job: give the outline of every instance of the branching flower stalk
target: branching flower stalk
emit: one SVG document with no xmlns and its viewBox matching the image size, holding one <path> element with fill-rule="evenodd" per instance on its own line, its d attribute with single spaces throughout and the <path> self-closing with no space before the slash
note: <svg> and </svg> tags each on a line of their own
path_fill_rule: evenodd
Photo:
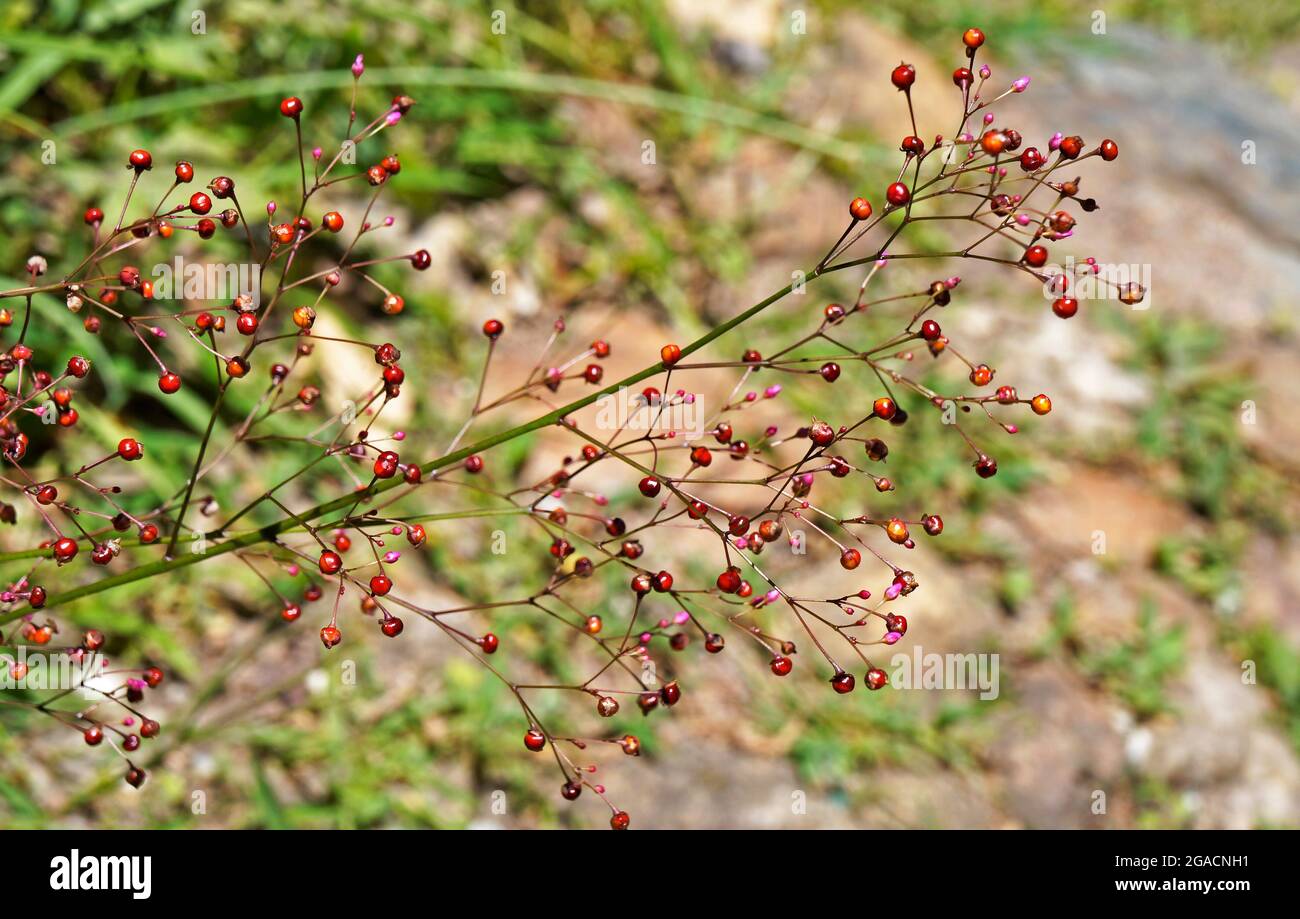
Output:
<svg viewBox="0 0 1300 919">
<path fill-rule="evenodd" d="M 42 281 L 48 266 L 40 255 L 28 260 L 29 286 L 0 293 L 22 305 L 20 333 L 0 361 L 0 442 L 8 470 L 2 480 L 49 533 L 40 546 L 0 554 L 0 562 L 23 567 L 0 595 L 0 645 L 46 645 L 59 630 L 48 610 L 224 555 L 234 556 L 274 596 L 281 618 L 292 623 L 331 592 L 320 640 L 329 649 L 344 641 L 346 597 L 391 638 L 404 632 L 402 615 L 423 618 L 505 684 L 524 716 L 526 749 L 550 754 L 562 776 L 561 795 L 572 801 L 588 790 L 609 805 L 613 828 L 629 827 L 631 817 L 610 801 L 587 751 L 610 745 L 635 756 L 641 743 L 633 733 L 572 737 L 543 720 L 536 701 L 543 692 L 585 698 L 607 719 L 633 698 L 643 714 L 677 705 L 683 693 L 659 650 L 684 651 L 697 639 L 710 654 L 723 651 L 729 631 L 760 648 L 775 676 L 792 673 L 797 642 L 769 631 L 772 610 L 824 660 L 835 692 L 852 693 L 859 665 L 871 691 L 889 682 L 872 656 L 908 634 L 902 601 L 919 587 L 918 577 L 892 555 L 913 548 L 915 530 L 938 537 L 944 522 L 935 512 L 911 517 L 837 507 L 829 481 L 851 478 L 884 495 L 896 487 L 883 470 L 889 429 L 911 422 L 903 400 L 944 413 L 980 478 L 996 475 L 997 461 L 956 415 L 983 416 L 1005 435 L 1019 428 L 999 415 L 1022 406 L 1045 416 L 1051 399 L 994 383 L 995 369 L 959 351 L 936 320 L 962 281 L 952 275 L 915 290 L 875 296 L 889 265 L 904 258 L 959 259 L 1000 264 L 1044 285 L 1062 319 L 1078 312 L 1075 284 L 1100 266 L 1087 258 L 1074 276 L 1048 268 L 1048 245 L 1071 238 L 1079 212 L 1095 211 L 1072 168 L 1083 160 L 1118 156 L 1113 140 L 1089 149 L 1079 137 L 1056 134 L 1041 151 L 996 118 L 990 106 L 1028 88 L 1027 76 L 996 90 L 989 66 L 972 69 L 985 35 L 973 28 L 963 36 L 967 62 L 951 76 L 963 99 L 962 121 L 952 139 L 921 140 L 911 94 L 916 70 L 902 63 L 890 75 L 907 104 L 912 133 L 901 141 L 902 165 L 880 201 L 852 200 L 847 226 L 806 279 L 847 271 L 862 275 L 855 302 L 826 304 L 803 335 L 768 356 L 746 348 L 738 360 L 689 358 L 789 296 L 795 285 L 784 287 L 686 345 L 664 344 L 658 362 L 606 385 L 602 363 L 612 346 L 602 339 L 550 364 L 566 328 L 559 319 L 531 371 L 500 395 L 487 395 L 504 322 L 485 322 L 486 355 L 469 415 L 443 451 L 422 463 L 406 449 L 404 432 L 377 437 L 372 429 L 407 381 L 398 346 L 320 334 L 315 319 L 345 279 L 374 290 L 383 314 L 402 314 L 406 302 L 369 270 L 385 262 L 406 261 L 417 271 L 432 264 L 425 249 L 380 259 L 354 255 L 362 240 L 394 223 L 371 219 L 377 199 L 402 168 L 392 153 L 365 169 L 345 173 L 343 151 L 371 143 L 410 112 L 415 100 L 403 96 L 358 128 L 355 88 L 365 62 L 355 62 L 346 142 L 331 160 L 304 145 L 301 100 L 285 98 L 279 112 L 294 125 L 300 167 L 298 201 L 285 218 L 268 202 L 266 224 L 249 223 L 231 178 L 220 175 L 180 204 L 168 202 L 194 179 L 194 166 L 181 161 L 158 203 L 128 221 L 154 163 L 147 150 L 131 152 L 129 189 L 110 230 L 98 206 L 84 214 L 94 236 L 90 255 L 59 281 Z M 93 371 L 88 360 L 74 355 L 58 373 L 40 368 L 26 339 L 38 295 L 61 296 L 92 334 L 123 326 L 158 371 L 160 392 L 173 395 L 185 385 L 170 363 L 167 329 L 211 358 L 217 395 L 183 487 L 142 513 L 128 512 L 111 480 L 123 463 L 147 462 L 144 444 L 131 437 L 54 479 L 36 479 L 22 465 L 30 444 L 21 424 L 53 419 L 61 431 L 77 425 L 73 386 Z M 529 522 L 549 555 L 544 582 L 513 597 L 487 596 L 445 608 L 425 607 L 399 587 L 397 539 L 417 552 L 443 522 L 512 515 Z M 146 247 L 189 232 L 205 241 L 221 230 L 244 237 L 251 260 L 277 280 L 269 295 L 242 293 L 221 309 L 188 303 L 168 312 L 132 260 Z M 516 680 L 504 665 L 509 640 L 479 626 L 507 609 L 526 609 L 562 624 L 592 667 L 582 682 Z M 160 728 L 133 707 L 163 673 L 152 666 L 101 692 L 102 703 L 73 713 L 57 705 L 69 692 L 28 704 L 98 743 L 111 734 L 133 786 L 145 779 L 129 754 Z M 877 571 L 881 581 L 845 596 L 798 596 L 785 589 L 761 558 L 765 547 L 792 538 L 795 525 L 850 570 Z M 214 503 L 201 483 L 242 451 L 271 450 L 283 442 L 309 447 L 314 458 L 213 526 Z M 837 403 L 843 419 L 814 418 L 787 432 L 763 417 L 783 385 L 754 378 L 832 386 L 852 364 L 863 364 L 880 387 L 871 404 Z M 344 410 L 322 420 L 320 387 L 288 382 L 317 347 L 366 349 L 376 361 L 376 375 Z M 493 448 L 550 427 L 567 433 L 575 452 L 539 479 L 514 481 L 491 464 Z M 674 529 L 699 534 L 711 544 L 717 575 L 695 585 L 650 562 L 643 537 Z M 973 391 L 940 393 L 907 372 L 919 350 L 962 364 Z M 899 251 L 906 228 L 924 220 L 971 231 L 967 242 L 939 255 Z M 608 571 L 629 587 L 633 607 L 625 621 L 606 621 L 578 585 Z M 681 381 L 734 371 L 737 382 L 698 431 L 677 423 L 684 410 L 707 402 Z M 212 438 L 234 387 L 252 386 L 256 364 L 273 359 L 261 394 L 219 449 Z M 331 467 L 352 483 L 351 490 L 308 508 L 289 507 L 288 486 Z M 346 181 L 371 187 L 359 220 L 331 211 L 314 218 L 316 195 Z M 608 496 L 584 487 L 591 469 L 617 466 L 642 497 L 613 514 Z M 475 427 L 504 408 L 535 403 L 548 410 L 523 423 L 475 439 Z M 579 421 L 581 410 L 632 391 L 641 387 L 614 426 Z M 109 577 L 69 584 L 64 578 L 84 546 L 96 566 L 133 565 Z M 855 341 L 860 317 L 891 316 L 898 330 L 882 341 Z M 316 256 L 308 244 L 340 234 L 356 226 L 340 256 Z M 93 630 L 69 653 L 86 655 L 104 644 Z M 589 387 L 582 397 L 557 405 L 556 394 L 577 384 Z M 301 596 L 276 585 L 314 572 Z M 283 434 L 282 423 L 308 416 L 306 433 Z M 1140 286 L 1115 290 L 1124 303 L 1142 299 Z M 2 517 L 13 523 L 19 509 L 5 503 Z M 278 521 L 252 525 L 270 507 Z M 199 539 L 204 552 L 177 551 Z M 434 513 L 423 499 L 440 491 Z M 17 322 L 5 308 L 0 326 Z M 490 506 L 465 506 L 468 495 Z"/>
</svg>

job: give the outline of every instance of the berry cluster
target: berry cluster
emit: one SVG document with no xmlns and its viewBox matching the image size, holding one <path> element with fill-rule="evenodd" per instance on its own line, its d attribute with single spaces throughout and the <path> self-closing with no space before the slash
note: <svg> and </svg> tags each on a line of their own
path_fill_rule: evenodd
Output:
<svg viewBox="0 0 1300 919">
<path fill-rule="evenodd" d="M 14 473 L 4 480 L 31 504 L 50 532 L 30 570 L 7 586 L 0 623 L 19 621 L 21 638 L 35 643 L 37 610 L 218 555 L 233 554 L 274 593 L 282 620 L 294 623 L 330 584 L 334 603 L 318 637 L 327 650 L 344 642 L 343 599 L 350 596 L 388 638 L 404 634 L 402 615 L 424 618 L 501 680 L 521 707 L 527 751 L 550 752 L 562 776 L 561 795 L 572 801 L 588 790 L 610 806 L 612 828 L 626 829 L 631 818 L 609 800 L 584 752 L 600 743 L 637 756 L 642 746 L 634 733 L 576 737 L 547 725 L 534 699 L 545 692 L 584 696 L 600 718 L 612 718 L 630 698 L 644 715 L 678 705 L 684 690 L 659 651 L 684 652 L 696 638 L 709 655 L 724 651 L 729 630 L 760 649 L 778 678 L 794 672 L 797 643 L 768 631 L 775 612 L 799 629 L 828 667 L 834 692 L 853 693 L 858 667 L 868 691 L 883 689 L 889 677 L 871 655 L 902 640 L 910 627 L 901 602 L 920 586 L 916 575 L 892 556 L 944 531 L 938 513 L 901 515 L 836 509 L 832 480 L 864 480 L 878 496 L 896 490 L 884 471 L 890 430 L 911 422 L 900 394 L 942 413 L 979 413 L 1008 435 L 1019 428 L 999 415 L 1023 406 L 1037 416 L 1051 412 L 1051 399 L 993 383 L 996 370 L 959 352 L 936 318 L 952 303 L 961 278 L 940 278 L 918 290 L 871 298 L 873 285 L 893 260 L 937 256 L 896 251 L 905 228 L 921 219 L 975 227 L 975 238 L 941 257 L 1005 264 L 1057 293 L 1052 310 L 1066 319 L 1078 311 L 1071 277 L 1046 271 L 1049 245 L 1072 237 L 1077 219 L 1067 208 L 1097 209 L 1061 171 L 1087 158 L 1115 159 L 1113 140 L 1087 150 L 1080 137 L 1056 135 L 1040 151 L 995 117 L 989 106 L 1028 87 L 1028 77 L 989 94 L 990 67 L 973 68 L 985 35 L 975 28 L 963 35 L 967 61 L 951 77 L 963 97 L 963 118 L 953 139 L 920 140 L 910 94 L 917 72 L 903 63 L 890 76 L 907 101 L 913 132 L 900 143 L 904 163 L 875 206 L 865 195 L 850 202 L 848 225 L 808 278 L 862 268 L 856 301 L 824 305 L 805 334 L 768 355 L 747 347 L 737 360 L 690 361 L 692 355 L 790 294 L 787 287 L 685 346 L 665 344 L 655 365 L 602 387 L 611 344 L 598 339 L 563 361 L 548 358 L 566 327 L 557 320 L 536 364 L 520 382 L 489 398 L 487 384 L 506 324 L 493 318 L 482 325 L 486 356 L 471 410 L 449 445 L 424 463 L 407 455 L 404 433 L 375 437 L 369 429 L 407 379 L 397 345 L 327 337 L 313 330 L 318 311 L 346 275 L 355 275 L 379 290 L 378 310 L 396 316 L 406 302 L 364 271 L 379 261 L 407 260 L 418 271 L 431 264 L 426 250 L 374 261 L 352 257 L 358 239 L 380 227 L 369 220 L 375 199 L 401 168 L 395 155 L 349 175 L 337 175 L 338 157 L 322 166 L 320 148 L 304 155 L 300 99 L 284 99 L 279 112 L 295 124 L 301 169 L 301 200 L 285 223 L 270 203 L 267 224 L 255 228 L 245 220 L 231 179 L 220 175 L 181 205 L 166 202 L 195 176 L 190 163 L 178 163 L 171 186 L 149 216 L 126 221 L 133 192 L 153 164 L 148 151 L 130 154 L 131 190 L 111 231 L 98 207 L 85 214 L 96 235 L 94 253 L 60 282 L 40 284 L 44 260 L 29 261 L 32 285 L 2 296 L 26 300 L 22 330 L 0 369 L 18 379 L 3 395 L 3 447 Z M 63 428 L 77 423 L 68 382 L 92 372 L 87 360 L 73 356 L 59 377 L 33 368 L 32 350 L 23 344 L 35 294 L 64 296 L 70 308 L 91 307 L 87 331 L 111 321 L 125 326 L 158 366 L 160 391 L 175 394 L 185 384 L 151 342 L 172 322 L 213 359 L 218 385 L 212 418 L 218 419 L 225 393 L 253 374 L 253 358 L 277 347 L 292 353 L 270 366 L 264 392 L 228 447 L 212 458 L 204 437 L 184 490 L 144 514 L 129 514 L 89 472 L 146 457 L 137 439 L 123 439 L 115 451 L 59 478 L 36 481 L 22 471 L 27 442 L 18 421 L 54 412 Z M 305 470 L 334 457 L 354 482 L 354 490 L 305 510 L 290 510 L 276 495 L 298 472 L 215 526 L 186 522 L 198 482 L 240 445 L 255 441 L 269 420 L 318 409 L 320 387 L 288 383 L 303 358 L 321 343 L 372 351 L 377 372 L 352 413 L 312 420 L 310 433 L 296 438 L 317 452 Z M 425 525 L 473 516 L 473 511 L 398 512 L 434 489 L 455 494 L 469 490 L 537 526 L 547 578 L 522 596 L 490 596 L 450 608 L 426 608 L 401 589 L 395 540 L 416 551 L 431 539 Z M 186 231 L 208 240 L 219 225 L 232 232 L 242 228 L 252 258 L 280 272 L 277 286 L 262 306 L 247 296 L 225 308 L 151 312 L 152 284 L 133 266 L 108 267 L 142 243 Z M 519 682 L 507 675 L 497 656 L 508 644 L 493 631 L 469 625 L 511 608 L 528 609 L 563 624 L 596 663 L 583 682 Z M 760 557 L 798 531 L 828 549 L 846 571 L 867 566 L 880 581 L 843 596 L 798 596 L 786 591 Z M 856 364 L 879 386 L 859 409 L 854 398 L 837 404 L 841 419 L 815 417 L 785 432 L 759 414 L 783 392 L 780 382 L 749 388 L 756 375 L 832 386 Z M 336 210 L 311 218 L 313 198 L 320 190 L 350 179 L 374 188 L 349 246 L 320 270 L 300 268 L 313 238 L 341 233 L 348 221 Z M 574 441 L 574 451 L 538 480 L 518 481 L 491 463 L 491 447 L 554 426 Z M 687 529 L 709 540 L 716 558 L 704 584 L 649 562 L 646 536 L 670 527 Z M 125 548 L 156 556 L 119 574 L 48 597 L 39 576 L 73 561 L 84 543 L 95 564 L 110 565 Z M 905 373 L 919 349 L 962 363 L 973 391 L 941 393 Z M 581 585 L 616 571 L 631 597 L 627 621 L 606 622 Z M 463 447 L 473 427 L 487 414 L 537 402 L 551 411 Z M 613 430 L 579 422 L 582 408 L 638 386 L 630 412 Z M 608 496 L 584 487 L 592 470 L 614 466 L 627 478 L 629 501 L 615 514 Z M 399 121 L 414 103 L 399 95 L 388 110 L 355 132 L 355 89 L 347 139 L 357 145 Z M 731 393 L 715 400 L 678 382 L 695 371 L 738 375 Z M 897 331 L 883 340 L 854 341 L 855 319 L 899 311 Z M 979 478 L 995 476 L 998 463 L 959 422 L 952 421 Z M 234 525 L 265 504 L 278 509 L 280 521 L 244 532 Z M 673 420 L 696 403 L 715 407 L 700 430 L 687 430 Z M 60 489 L 85 488 L 111 506 L 103 512 L 75 506 Z M 210 544 L 200 559 L 176 556 L 177 540 L 199 535 Z M 282 594 L 271 575 L 308 576 L 301 598 Z M 551 396 L 576 384 L 587 394 L 558 406 Z M 1130 303 L 1143 295 L 1135 286 L 1119 292 Z M 213 219 L 214 199 L 230 205 Z M 848 256 L 867 237 L 866 255 Z"/>
</svg>

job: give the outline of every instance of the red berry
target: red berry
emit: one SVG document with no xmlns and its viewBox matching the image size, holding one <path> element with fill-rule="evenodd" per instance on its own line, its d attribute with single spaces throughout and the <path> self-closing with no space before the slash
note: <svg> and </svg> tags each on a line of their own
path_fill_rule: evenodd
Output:
<svg viewBox="0 0 1300 919">
<path fill-rule="evenodd" d="M 977 474 L 982 478 L 989 478 L 995 475 L 997 471 L 997 461 L 989 457 L 983 457 L 977 461 L 975 466 Z"/>
<path fill-rule="evenodd" d="M 495 634 L 488 632 L 477 641 L 484 652 L 484 653 L 491 654 L 495 653 L 499 646 L 499 639 Z"/>
<path fill-rule="evenodd" d="M 886 191 L 886 197 L 890 204 L 896 207 L 906 205 L 911 198 L 910 191 L 906 185 L 900 182 L 895 182 L 888 187 Z"/>
<path fill-rule="evenodd" d="M 544 749 L 546 742 L 546 738 L 542 731 L 536 728 L 530 728 L 524 736 L 524 743 L 527 749 L 533 752 L 539 752 Z"/>
<path fill-rule="evenodd" d="M 901 63 L 891 72 L 891 81 L 896 88 L 902 91 L 909 90 L 915 81 L 916 75 L 915 68 L 909 64 Z"/>
<path fill-rule="evenodd" d="M 1042 267 L 1046 262 L 1048 258 L 1048 251 L 1043 245 L 1033 245 L 1027 249 L 1024 255 L 1024 261 L 1032 267 Z"/>
<path fill-rule="evenodd" d="M 324 215 L 322 222 L 326 229 L 333 233 L 339 232 L 344 227 L 344 220 L 341 214 L 335 211 L 331 211 Z"/>
<path fill-rule="evenodd" d="M 865 198 L 857 197 L 852 200 L 849 207 L 851 217 L 856 221 L 864 221 L 870 218 L 872 214 L 872 206 Z"/>
<path fill-rule="evenodd" d="M 653 498 L 659 494 L 661 487 L 659 480 L 652 476 L 646 476 L 639 481 L 639 489 L 643 495 L 649 498 Z"/>
<path fill-rule="evenodd" d="M 1118 157 L 1118 146 L 1112 139 L 1104 139 L 1099 147 L 1100 154 L 1103 160 L 1108 161 L 1112 161 Z"/>
<path fill-rule="evenodd" d="M 816 421 L 808 428 L 808 435 L 815 445 L 822 447 L 828 446 L 835 441 L 835 431 L 829 424 L 823 421 Z"/>
<path fill-rule="evenodd" d="M 386 637 L 397 637 L 403 631 L 404 625 L 400 618 L 390 616 L 381 621 L 381 630 Z"/>
<path fill-rule="evenodd" d="M 117 451 L 118 455 L 123 459 L 127 461 L 132 461 L 139 460 L 143 455 L 143 447 L 137 440 L 130 438 L 124 438 L 119 443 Z"/>
<path fill-rule="evenodd" d="M 141 149 L 136 149 L 129 156 L 129 166 L 139 172 L 146 171 L 152 168 L 152 159 L 151 155 L 148 151 Z"/>
<path fill-rule="evenodd" d="M 182 383 L 181 377 L 173 372 L 169 371 L 162 374 L 159 379 L 158 385 L 160 390 L 165 394 L 173 394 L 177 392 L 181 389 Z"/>
<path fill-rule="evenodd" d="M 966 30 L 963 36 L 963 43 L 970 49 L 975 49 L 980 47 L 985 41 L 985 36 L 981 29 L 975 28 L 971 28 Z"/>
<path fill-rule="evenodd" d="M 383 451 L 377 458 L 374 464 L 374 473 L 377 478 L 390 478 L 394 476 L 398 470 L 399 460 L 398 454 L 392 451 Z"/>
<path fill-rule="evenodd" d="M 682 355 L 681 348 L 675 344 L 667 344 L 662 347 L 660 352 L 661 360 L 665 367 L 670 367 L 676 364 L 680 359 Z"/>
<path fill-rule="evenodd" d="M 771 671 L 778 676 L 786 676 L 793 670 L 793 662 L 787 657 L 778 655 L 771 660 L 770 667 Z"/>
<path fill-rule="evenodd" d="M 967 68 L 961 67 L 954 70 L 952 76 L 953 83 L 960 88 L 968 87 L 972 81 L 972 72 Z"/>
<path fill-rule="evenodd" d="M 281 616 L 284 621 L 289 622 L 296 621 L 301 615 L 301 608 L 296 604 L 287 604 L 281 611 Z"/>
<path fill-rule="evenodd" d="M 882 397 L 875 400 L 873 404 L 873 410 L 876 416 L 884 420 L 889 420 L 895 417 L 898 411 L 897 406 L 893 399 L 888 397 Z"/>
<path fill-rule="evenodd" d="M 104 214 L 101 208 L 95 207 L 89 207 L 84 214 L 84 220 L 87 225 L 92 225 L 103 222 Z"/>
<path fill-rule="evenodd" d="M 303 109 L 303 103 L 298 97 L 286 97 L 281 101 L 279 106 L 281 114 L 287 117 L 298 119 Z"/>
<path fill-rule="evenodd" d="M 844 549 L 841 555 L 840 562 L 841 566 L 847 570 L 852 570 L 857 568 L 861 561 L 861 556 L 859 551 L 852 548 Z"/>
<path fill-rule="evenodd" d="M 133 766 L 128 769 L 124 780 L 133 787 L 138 788 L 143 784 L 146 779 L 147 775 L 145 771 Z"/>
<path fill-rule="evenodd" d="M 1062 139 L 1059 145 L 1058 150 L 1061 156 L 1066 159 L 1074 159 L 1078 157 L 1082 151 L 1084 143 L 1081 137 L 1074 135 Z"/>
<path fill-rule="evenodd" d="M 484 323 L 482 328 L 483 334 L 492 340 L 496 339 L 504 332 L 504 325 L 499 319 L 489 319 Z"/>
<path fill-rule="evenodd" d="M 194 178 L 194 169 L 192 164 L 186 161 L 178 161 L 175 166 L 175 175 L 178 181 L 182 183 L 189 183 Z"/>
<path fill-rule="evenodd" d="M 330 649 L 338 645 L 342 639 L 341 631 L 336 626 L 328 625 L 320 629 L 320 636 L 322 643 L 326 649 Z"/>
<path fill-rule="evenodd" d="M 464 465 L 465 470 L 472 474 L 477 474 L 481 473 L 484 467 L 484 459 L 480 456 L 476 454 L 466 458 Z"/>
<path fill-rule="evenodd" d="M 1065 319 L 1073 317 L 1078 312 L 1078 303 L 1077 299 L 1069 297 L 1061 297 L 1054 301 L 1052 307 L 1053 312 L 1059 317 Z"/>
<path fill-rule="evenodd" d="M 873 691 L 880 689 L 888 683 L 888 678 L 886 673 L 882 670 L 878 668 L 871 668 L 866 675 L 866 680 L 868 688 Z"/>
<path fill-rule="evenodd" d="M 212 204 L 211 198 L 205 193 L 200 191 L 193 194 L 190 199 L 189 206 L 192 212 L 201 215 L 207 214 L 211 210 Z"/>
<path fill-rule="evenodd" d="M 841 374 L 841 366 L 834 362 L 826 362 L 818 371 L 821 376 L 826 382 L 831 383 L 835 382 Z"/>
<path fill-rule="evenodd" d="M 740 570 L 733 566 L 728 568 L 719 575 L 716 582 L 718 589 L 726 593 L 736 593 L 740 588 L 742 580 Z"/>
<path fill-rule="evenodd" d="M 370 581 L 370 588 L 373 595 L 382 596 L 386 595 L 392 590 L 392 580 L 385 575 L 380 574 L 372 577 Z"/>
<path fill-rule="evenodd" d="M 833 688 L 837 693 L 846 694 L 852 691 L 855 686 L 855 679 L 852 674 L 841 671 L 832 677 L 830 681 Z"/>
<path fill-rule="evenodd" d="M 83 735 L 85 742 L 89 745 L 94 746 L 100 744 L 104 738 L 103 731 L 99 726 L 95 725 L 85 730 Z"/>
<path fill-rule="evenodd" d="M 611 828 L 615 830 L 627 830 L 630 825 L 630 816 L 624 811 L 619 810 L 613 814 L 610 821 Z"/>
<path fill-rule="evenodd" d="M 938 323 L 932 320 L 925 320 L 922 324 L 920 332 L 922 338 L 929 342 L 934 341 L 941 337 L 942 332 Z"/>
<path fill-rule="evenodd" d="M 1041 152 L 1035 147 L 1030 147 L 1021 153 L 1020 158 L 1020 164 L 1022 169 L 1027 172 L 1031 172 L 1036 170 L 1044 164 L 1045 158 Z"/>
<path fill-rule="evenodd" d="M 341 569 L 343 564 L 341 556 L 332 550 L 325 550 L 320 554 L 318 565 L 320 570 L 323 574 L 330 575 L 338 573 Z"/>
</svg>

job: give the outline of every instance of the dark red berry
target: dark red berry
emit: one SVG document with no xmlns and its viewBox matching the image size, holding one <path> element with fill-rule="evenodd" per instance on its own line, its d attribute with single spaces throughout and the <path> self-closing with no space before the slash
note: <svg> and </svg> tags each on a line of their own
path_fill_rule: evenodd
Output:
<svg viewBox="0 0 1300 919">
<path fill-rule="evenodd" d="M 906 185 L 900 182 L 894 182 L 886 189 L 886 198 L 890 204 L 896 207 L 906 205 L 911 198 L 911 192 Z"/>
</svg>

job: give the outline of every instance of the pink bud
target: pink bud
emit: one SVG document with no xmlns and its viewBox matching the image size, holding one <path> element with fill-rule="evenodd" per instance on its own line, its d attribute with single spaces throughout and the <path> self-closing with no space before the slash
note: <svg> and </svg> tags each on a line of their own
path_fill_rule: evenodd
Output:
<svg viewBox="0 0 1300 919">
<path fill-rule="evenodd" d="M 319 147 L 315 147 L 312 151 L 312 155 L 315 160 L 319 160 L 323 154 L 323 150 Z"/>
<path fill-rule="evenodd" d="M 884 596 L 886 600 L 894 600 L 899 596 L 902 590 L 902 584 L 894 581 L 885 592 Z"/>
<path fill-rule="evenodd" d="M 764 398 L 773 398 L 780 394 L 782 388 L 780 384 L 773 384 L 765 389 L 764 394 Z"/>
<path fill-rule="evenodd" d="M 355 59 L 351 67 L 351 70 L 355 78 L 360 78 L 364 71 L 364 59 L 362 54 L 358 54 Z"/>
<path fill-rule="evenodd" d="M 402 113 L 397 109 L 393 109 L 388 112 L 385 119 L 387 124 L 390 126 L 397 124 L 402 118 Z"/>
<path fill-rule="evenodd" d="M 1013 92 L 1018 93 L 1024 92 L 1027 88 L 1030 82 L 1030 76 L 1022 76 L 1015 80 L 1012 85 Z"/>
<path fill-rule="evenodd" d="M 1049 141 L 1049 149 L 1054 151 L 1058 149 L 1063 138 L 1063 134 L 1060 132 L 1056 132 Z"/>
<path fill-rule="evenodd" d="M 674 618 L 674 624 L 680 625 L 685 623 L 689 620 L 690 616 L 688 612 L 683 610 L 677 613 Z"/>
<path fill-rule="evenodd" d="M 884 643 L 888 645 L 894 645 L 902 636 L 900 633 L 891 631 L 884 636 Z"/>
<path fill-rule="evenodd" d="M 982 79 L 987 80 L 991 75 L 991 68 L 986 64 L 981 67 L 979 71 L 979 75 Z"/>
<path fill-rule="evenodd" d="M 390 564 L 394 563 L 400 559 L 401 553 L 396 550 L 391 550 L 384 554 L 384 562 Z"/>
</svg>

